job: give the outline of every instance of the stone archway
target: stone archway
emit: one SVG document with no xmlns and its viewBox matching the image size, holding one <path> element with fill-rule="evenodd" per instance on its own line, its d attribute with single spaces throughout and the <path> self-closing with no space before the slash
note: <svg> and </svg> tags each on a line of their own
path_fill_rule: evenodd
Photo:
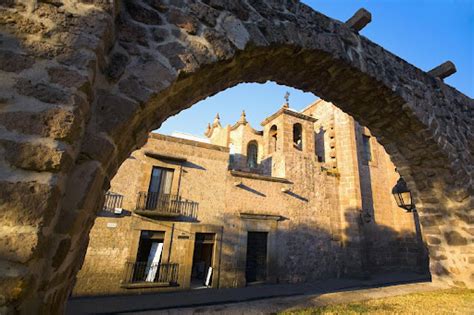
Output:
<svg viewBox="0 0 474 315">
<path fill-rule="evenodd" d="M 0 64 L 1 76 L 0 121 L 0 223 L 0 311 L 29 313 L 54 313 L 61 312 L 85 253 L 89 232 L 109 181 L 125 158 L 145 141 L 148 132 L 156 128 L 168 117 L 192 105 L 199 100 L 241 82 L 262 82 L 270 80 L 314 93 L 336 104 L 369 128 L 385 147 L 417 198 L 423 231 L 429 246 L 433 278 L 457 285 L 473 285 L 472 267 L 473 235 L 471 210 L 473 206 L 473 100 L 359 35 L 345 24 L 318 13 L 298 1 L 145 0 L 141 1 L 88 1 L 8 2 L 0 14 L 2 41 Z"/>
</svg>

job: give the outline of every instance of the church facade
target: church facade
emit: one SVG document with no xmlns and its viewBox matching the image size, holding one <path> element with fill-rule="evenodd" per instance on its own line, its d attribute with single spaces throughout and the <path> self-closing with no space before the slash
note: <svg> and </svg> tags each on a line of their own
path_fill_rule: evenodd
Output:
<svg viewBox="0 0 474 315">
<path fill-rule="evenodd" d="M 103 207 L 90 234 L 90 242 L 82 269 L 79 273 L 73 295 L 88 295 L 180 290 L 202 287 L 224 288 L 245 286 L 256 283 L 293 283 L 340 277 L 368 277 L 371 273 L 399 270 L 426 272 L 428 259 L 415 213 L 407 213 L 398 207 L 391 193 L 399 177 L 389 156 L 368 129 L 330 103 L 319 100 L 300 111 L 292 110 L 287 103 L 261 123 L 262 130 L 255 129 L 246 121 L 245 112 L 233 126 L 222 126 L 218 115 L 207 128 L 204 139 L 182 135 L 173 137 L 152 133 L 144 147 L 136 151 L 125 161 L 112 181 Z"/>
</svg>

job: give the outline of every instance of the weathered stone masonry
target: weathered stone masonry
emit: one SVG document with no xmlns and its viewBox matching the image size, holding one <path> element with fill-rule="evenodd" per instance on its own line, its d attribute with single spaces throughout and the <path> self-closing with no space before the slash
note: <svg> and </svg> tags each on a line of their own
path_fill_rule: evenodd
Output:
<svg viewBox="0 0 474 315">
<path fill-rule="evenodd" d="M 168 136 L 152 133 L 146 144 L 125 160 L 112 180 L 108 197 L 90 232 L 90 241 L 82 268 L 78 274 L 73 292 L 75 296 L 186 290 L 200 285 L 198 266 L 203 261 L 214 270 L 210 285 L 214 288 L 245 286 L 252 282 L 247 273 L 248 233 L 258 231 L 267 233 L 266 264 L 259 265 L 266 271 L 259 281 L 270 283 L 304 282 L 337 277 L 366 277 L 378 272 L 404 271 L 427 272 L 427 255 L 412 213 L 406 213 L 398 207 L 391 193 L 399 177 L 389 156 L 375 139 L 371 138 L 369 162 L 357 153 L 364 147 L 356 139 L 369 131 L 355 124 L 353 119 L 330 103 L 318 100 L 300 112 L 290 108 L 288 103 L 262 122 L 263 131 L 256 130 L 247 121 L 244 112 L 234 125 L 222 126 L 218 114 L 206 131 L 207 139 L 178 133 Z M 166 281 L 161 277 L 146 280 L 142 276 L 143 266 L 150 261 L 150 253 L 142 239 L 157 234 L 164 250 L 160 255 L 162 269 L 172 264 L 177 266 L 176 276 Z M 150 190 L 157 177 L 152 176 L 157 167 L 173 175 L 160 180 L 159 188 L 165 199 Z M 204 257 L 196 233 L 211 233 L 208 255 Z M 333 155 L 338 157 L 337 163 L 342 167 L 356 160 L 359 167 L 335 169 Z M 294 125 L 302 125 L 300 146 L 294 133 Z M 190 200 L 197 205 L 195 213 L 186 212 L 186 205 Z M 329 131 L 324 138 L 315 140 L 314 133 L 322 129 Z M 276 146 L 270 145 L 275 135 L 270 126 L 276 127 Z M 314 143 L 326 147 L 317 153 Z M 184 204 L 168 203 L 172 200 L 186 200 Z M 251 154 L 250 145 L 256 145 L 256 154 Z"/>
<path fill-rule="evenodd" d="M 316 12 L 298 1 L 200 1 L 166 0 L 128 1 L 11 1 L 1 2 L 0 89 L 0 234 L 0 302 L 2 313 L 59 313 L 72 286 L 88 242 L 87 236 L 110 180 L 129 153 L 144 144 L 148 132 L 156 128 L 168 117 L 206 97 L 240 82 L 262 82 L 270 80 L 314 93 L 339 106 L 372 132 L 383 145 L 416 196 L 423 232 L 428 241 L 432 276 L 437 280 L 445 280 L 452 284 L 472 286 L 473 232 L 472 221 L 473 197 L 473 100 L 445 84 L 439 79 L 411 65 L 360 35 L 346 25 Z"/>
</svg>

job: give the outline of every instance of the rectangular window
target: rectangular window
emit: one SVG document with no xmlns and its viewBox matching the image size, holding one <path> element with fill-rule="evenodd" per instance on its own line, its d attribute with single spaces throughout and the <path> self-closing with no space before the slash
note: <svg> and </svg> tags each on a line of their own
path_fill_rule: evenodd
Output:
<svg viewBox="0 0 474 315">
<path fill-rule="evenodd" d="M 147 204 L 147 209 L 155 209 L 159 198 L 164 195 L 170 195 L 171 193 L 172 182 L 173 178 L 174 170 L 160 167 L 153 167 L 148 191 Z"/>
<path fill-rule="evenodd" d="M 370 136 L 364 135 L 362 136 L 363 154 L 363 158 L 365 162 L 373 161 L 372 160 L 372 154 L 370 140 Z"/>
</svg>

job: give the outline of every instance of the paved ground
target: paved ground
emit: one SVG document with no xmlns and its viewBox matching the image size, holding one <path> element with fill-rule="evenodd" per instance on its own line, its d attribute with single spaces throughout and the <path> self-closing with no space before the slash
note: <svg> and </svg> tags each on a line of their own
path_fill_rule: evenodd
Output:
<svg viewBox="0 0 474 315">
<path fill-rule="evenodd" d="M 211 313 L 218 314 L 267 314 L 290 309 L 364 300 L 368 299 L 434 290 L 441 288 L 426 281 L 426 276 L 407 273 L 393 273 L 374 276 L 369 280 L 334 279 L 302 284 L 287 284 L 254 286 L 245 288 L 225 289 L 208 289 L 156 294 L 130 295 L 99 297 L 73 298 L 68 302 L 67 313 L 71 315 L 82 314 L 203 314 Z"/>
</svg>

